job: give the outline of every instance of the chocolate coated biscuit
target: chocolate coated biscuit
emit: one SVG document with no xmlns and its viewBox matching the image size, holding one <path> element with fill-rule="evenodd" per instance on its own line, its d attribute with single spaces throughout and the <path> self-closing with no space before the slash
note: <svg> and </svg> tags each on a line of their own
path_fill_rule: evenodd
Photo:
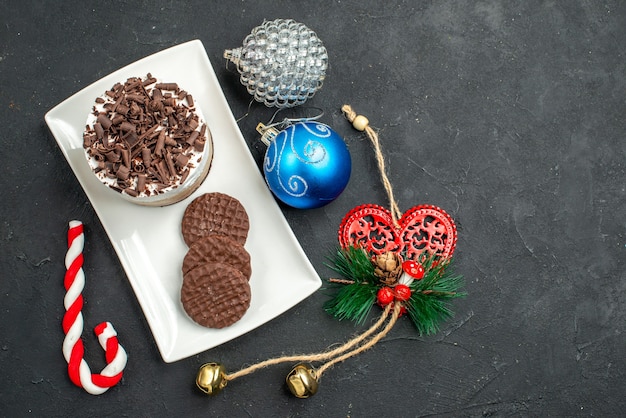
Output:
<svg viewBox="0 0 626 418">
<path fill-rule="evenodd" d="M 245 313 L 249 307 L 251 298 L 251 290 L 248 282 L 241 272 L 226 264 L 220 263 L 200 265 L 183 276 L 183 284 L 181 290 L 181 301 L 185 311 L 196 323 L 209 328 L 224 328 L 238 321 Z"/>
<path fill-rule="evenodd" d="M 212 263 L 222 263 L 230 265 L 240 271 L 249 281 L 251 274 L 251 270 L 250 255 L 244 247 L 233 239 L 226 236 L 213 234 L 200 238 L 193 243 L 190 247 L 184 258 L 182 268 L 183 274 L 187 274 L 191 270 L 203 264 Z"/>
<path fill-rule="evenodd" d="M 181 226 L 183 238 L 186 244 L 190 246 L 197 240 L 202 237 L 214 234 L 225 235 L 244 245 L 246 241 L 249 229 L 249 219 L 246 211 L 242 204 L 234 197 L 218 192 L 204 194 L 194 199 L 186 208 L 183 217 Z"/>
</svg>

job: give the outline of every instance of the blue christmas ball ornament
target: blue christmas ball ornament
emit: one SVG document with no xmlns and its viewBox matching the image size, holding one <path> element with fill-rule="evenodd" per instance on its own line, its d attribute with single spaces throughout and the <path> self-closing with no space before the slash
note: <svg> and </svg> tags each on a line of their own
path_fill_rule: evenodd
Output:
<svg viewBox="0 0 626 418">
<path fill-rule="evenodd" d="M 328 126 L 317 122 L 308 121 L 293 124 L 278 133 L 269 143 L 265 156 L 263 167 L 265 178 L 269 188 L 279 200 L 292 207 L 302 209 L 309 209 L 321 207 L 336 199 L 342 192 L 348 183 L 351 171 L 351 159 L 350 154 L 342 138 Z"/>
</svg>

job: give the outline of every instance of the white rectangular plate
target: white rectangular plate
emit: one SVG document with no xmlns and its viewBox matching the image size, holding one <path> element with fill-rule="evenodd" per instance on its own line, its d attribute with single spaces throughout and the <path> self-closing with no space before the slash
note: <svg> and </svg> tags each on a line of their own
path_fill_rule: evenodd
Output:
<svg viewBox="0 0 626 418">
<path fill-rule="evenodd" d="M 209 349 L 235 338 L 269 321 L 292 307 L 316 291 L 322 283 L 296 239 L 260 173 L 229 108 L 201 41 L 194 40 L 167 49 L 133 63 L 101 79 L 65 100 L 47 113 L 45 120 L 106 230 L 142 308 L 164 361 L 173 362 Z M 175 82 L 192 94 L 212 133 L 214 148 L 213 164 L 207 178 L 198 190 L 182 202 L 167 207 L 146 207 L 127 202 L 99 182 L 88 167 L 82 146 L 82 135 L 86 120 L 96 98 L 118 82 L 123 82 L 129 77 L 144 77 L 149 72 L 165 82 Z M 201 194 L 214 191 L 228 194 L 240 200 L 249 214 L 250 230 L 245 247 L 251 255 L 252 273 L 250 281 L 252 296 L 250 308 L 238 322 L 224 329 L 208 329 L 194 323 L 185 313 L 180 302 L 180 291 L 182 283 L 182 261 L 188 249 L 182 238 L 180 226 L 184 210 L 193 199 Z M 86 237 L 86 245 L 94 238 Z"/>
</svg>

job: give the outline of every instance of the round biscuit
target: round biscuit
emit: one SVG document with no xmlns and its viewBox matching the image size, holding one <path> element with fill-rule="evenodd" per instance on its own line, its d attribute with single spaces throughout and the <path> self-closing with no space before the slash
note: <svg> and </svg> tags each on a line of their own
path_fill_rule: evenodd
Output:
<svg viewBox="0 0 626 418">
<path fill-rule="evenodd" d="M 251 267 L 250 256 L 247 250 L 240 244 L 227 236 L 213 234 L 197 239 L 190 247 L 183 260 L 182 271 L 184 275 L 191 270 L 203 264 L 212 263 L 224 263 L 230 265 L 240 271 L 249 281 L 251 274 Z"/>
<path fill-rule="evenodd" d="M 185 210 L 181 224 L 181 229 L 184 241 L 189 247 L 198 239 L 207 235 L 216 234 L 228 236 L 243 245 L 246 241 L 249 230 L 249 220 L 247 212 L 241 203 L 235 198 L 227 194 L 216 192 L 202 194 L 196 198 L 189 204 Z"/>
<path fill-rule="evenodd" d="M 250 285 L 242 273 L 233 267 L 223 263 L 215 263 L 211 264 L 203 264 L 191 270 L 183 276 L 183 282 L 181 290 L 181 302 L 185 311 L 190 318 L 200 325 L 210 328 L 223 328 L 233 324 L 243 317 L 250 305 L 251 293 Z"/>
</svg>

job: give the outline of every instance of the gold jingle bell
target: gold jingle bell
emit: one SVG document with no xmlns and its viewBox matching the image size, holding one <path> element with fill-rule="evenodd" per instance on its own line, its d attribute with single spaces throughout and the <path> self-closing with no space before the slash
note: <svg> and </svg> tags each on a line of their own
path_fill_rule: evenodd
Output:
<svg viewBox="0 0 626 418">
<path fill-rule="evenodd" d="M 227 384 L 226 374 L 224 366 L 221 364 L 212 362 L 204 364 L 200 367 L 196 377 L 196 385 L 200 390 L 209 395 L 214 395 L 221 391 Z"/>
<path fill-rule="evenodd" d="M 300 363 L 294 367 L 287 377 L 286 380 L 287 385 L 291 393 L 298 398 L 308 398 L 316 394 L 318 387 L 318 383 L 315 371 L 310 364 Z"/>
</svg>

